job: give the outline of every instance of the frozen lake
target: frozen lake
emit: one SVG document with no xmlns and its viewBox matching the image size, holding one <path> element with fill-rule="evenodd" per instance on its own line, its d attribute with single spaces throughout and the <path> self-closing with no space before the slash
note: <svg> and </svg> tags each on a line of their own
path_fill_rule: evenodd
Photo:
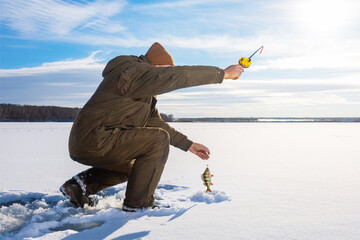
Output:
<svg viewBox="0 0 360 240">
<path fill-rule="evenodd" d="M 76 239 L 114 239 L 316 239 L 360 239 L 360 123 L 170 123 L 173 127 L 187 135 L 192 140 L 203 144 L 211 150 L 211 157 L 209 161 L 203 161 L 192 154 L 171 147 L 169 158 L 156 195 L 159 200 L 169 203 L 173 207 L 166 210 L 152 211 L 130 215 L 120 210 L 124 193 L 125 183 L 113 188 L 99 196 L 99 205 L 95 208 L 73 209 L 58 191 L 58 187 L 66 180 L 75 174 L 88 168 L 73 161 L 68 157 L 67 144 L 71 123 L 0 123 L 0 219 L 1 223 L 0 238 L 7 238 Z M 213 176 L 213 195 L 206 195 L 200 176 L 208 164 Z"/>
</svg>

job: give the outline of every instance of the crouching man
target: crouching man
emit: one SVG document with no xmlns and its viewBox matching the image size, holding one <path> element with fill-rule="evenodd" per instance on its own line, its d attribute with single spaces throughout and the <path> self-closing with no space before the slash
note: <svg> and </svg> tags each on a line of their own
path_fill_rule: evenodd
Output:
<svg viewBox="0 0 360 240">
<path fill-rule="evenodd" d="M 64 183 L 60 188 L 61 192 L 77 207 L 84 207 L 84 204 L 92 205 L 91 195 L 104 189 L 127 181 L 127 188 L 122 210 L 131 211 L 154 207 L 154 193 L 161 176 L 168 157 L 170 145 L 195 154 L 202 159 L 207 160 L 211 151 L 204 145 L 190 141 L 184 134 L 177 131 L 162 120 L 156 107 L 156 95 L 183 88 L 207 84 L 222 83 L 224 79 L 238 79 L 244 70 L 240 65 L 232 65 L 224 70 L 218 67 L 202 66 L 175 66 L 172 57 L 165 48 L 158 43 L 154 43 L 144 56 L 119 56 L 109 61 L 103 72 L 103 80 L 93 95 L 83 107 L 72 126 L 69 141 L 69 147 L 70 157 L 79 163 L 91 166 L 91 168 L 76 175 Z"/>
</svg>

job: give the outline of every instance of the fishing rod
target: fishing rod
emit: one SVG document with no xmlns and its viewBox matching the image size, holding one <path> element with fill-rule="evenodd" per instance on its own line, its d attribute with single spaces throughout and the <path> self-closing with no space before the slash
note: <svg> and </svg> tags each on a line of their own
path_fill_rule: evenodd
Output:
<svg viewBox="0 0 360 240">
<path fill-rule="evenodd" d="M 251 57 L 253 56 L 261 49 L 260 53 L 259 53 L 260 55 L 264 47 L 262 46 L 254 52 L 249 58 L 245 57 L 241 57 L 239 60 L 239 64 L 245 68 L 246 68 L 250 67 L 251 63 Z"/>
</svg>

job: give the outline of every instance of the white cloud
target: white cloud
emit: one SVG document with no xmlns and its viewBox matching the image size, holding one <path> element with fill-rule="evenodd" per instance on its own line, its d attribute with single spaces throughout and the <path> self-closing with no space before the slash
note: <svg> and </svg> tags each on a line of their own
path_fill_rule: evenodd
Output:
<svg viewBox="0 0 360 240">
<path fill-rule="evenodd" d="M 205 5 L 213 4 L 217 4 L 220 2 L 217 0 L 182 0 L 178 1 L 167 1 L 155 3 L 138 4 L 134 4 L 133 7 L 138 10 L 144 10 L 153 12 L 154 10 L 158 10 L 165 11 L 163 10 L 173 9 L 178 10 L 180 6 L 181 7 L 192 7 L 198 5 L 201 7 L 205 7 Z M 246 0 L 222 0 L 221 2 L 222 4 L 227 3 L 236 3 L 243 2 Z"/>
<path fill-rule="evenodd" d="M 187 93 L 185 89 L 164 94 L 158 96 L 158 105 L 160 110 L 169 114 L 173 114 L 177 117 L 194 116 L 205 116 L 230 117 L 241 116 L 245 117 L 256 116 L 352 116 L 360 114 L 351 110 L 360 105 L 360 74 L 356 73 L 349 73 L 336 76 L 319 78 L 273 79 L 262 79 L 230 81 L 226 81 L 220 85 L 213 85 L 198 87 L 198 91 Z"/>
<path fill-rule="evenodd" d="M 349 73 L 330 77 L 326 76 L 321 78 L 310 77 L 304 78 L 305 77 L 278 79 L 259 79 L 245 80 L 241 77 L 240 79 L 235 81 L 231 80 L 226 80 L 220 85 L 212 85 L 200 86 L 196 88 L 197 91 L 188 92 L 187 89 L 183 89 L 164 94 L 158 96 L 158 100 L 179 100 L 200 99 L 206 97 L 211 98 L 216 95 L 221 96 L 227 96 L 231 98 L 235 97 L 268 96 L 273 96 L 278 93 L 281 94 L 304 93 L 308 94 L 313 93 L 324 93 L 347 92 L 360 92 L 360 73 Z"/>
<path fill-rule="evenodd" d="M 1 29 L 11 29 L 7 33 L 12 37 L 25 39 L 94 45 L 98 49 L 119 47 L 124 48 L 146 48 L 156 41 L 160 41 L 167 48 L 188 56 L 201 61 L 202 54 L 213 59 L 204 59 L 205 62 L 217 61 L 221 64 L 219 57 L 235 64 L 241 56 L 250 56 L 261 44 L 265 47 L 262 55 L 254 56 L 252 65 L 239 81 L 227 81 L 219 86 L 198 87 L 195 92 L 187 89 L 169 93 L 159 96 L 159 106 L 176 115 L 188 113 L 197 116 L 208 116 L 219 115 L 236 116 L 238 112 L 250 117 L 254 113 L 276 115 L 281 112 L 286 113 L 302 106 L 311 107 L 318 105 L 317 112 L 327 105 L 327 109 L 342 113 L 342 107 L 360 104 L 360 80 L 360 15 L 355 12 L 360 6 L 360 2 L 356 0 L 335 1 L 331 0 L 282 0 L 269 2 L 263 1 L 212 1 L 198 0 L 162 1 L 154 3 L 138 4 L 122 1 L 96 1 L 24 0 L 14 1 L 4 0 L 0 2 L 1 14 Z M 87 99 L 87 95 L 77 95 L 75 91 L 90 92 L 102 77 L 93 73 L 89 81 L 90 72 L 99 72 L 105 67 L 105 62 L 97 51 L 87 57 L 47 63 L 31 68 L 9 69 L 0 69 L 0 77 L 13 77 L 25 82 L 30 79 L 35 79 L 48 89 L 60 91 L 52 93 L 56 99 L 70 105 L 72 97 L 76 99 Z M 302 115 L 307 115 L 309 108 L 304 110 Z M 248 81 L 246 76 L 257 77 Z M 84 84 L 92 85 L 87 90 Z M 71 89 L 75 94 L 67 95 Z M 323 77 L 304 77 L 313 75 Z M 67 93 L 62 96 L 60 90 Z M 76 72 L 76 76 L 68 75 Z M 79 69 L 85 71 L 71 71 Z M 212 95 L 214 99 L 209 102 Z"/>
<path fill-rule="evenodd" d="M 333 54 L 326 54 L 315 56 L 308 55 L 304 54 L 303 56 L 289 57 L 283 57 L 265 60 L 253 65 L 248 71 L 257 71 L 270 69 L 291 70 L 300 70 L 321 69 L 325 69 L 341 71 L 346 70 L 360 70 L 360 56 L 355 56 L 352 54 L 344 54 L 344 56 L 337 55 Z"/>
<path fill-rule="evenodd" d="M 68 94 L 59 96 L 43 97 L 45 99 L 89 99 L 92 95 L 94 93 L 78 93 L 74 94 Z"/>
<path fill-rule="evenodd" d="M 174 108 L 178 108 L 179 106 L 188 107 L 197 107 L 195 106 L 201 107 L 206 106 L 206 103 L 196 102 L 188 102 L 180 101 L 176 101 L 174 102 L 161 102 L 157 103 L 157 106 L 162 107 L 166 106 L 169 107 Z"/>
<path fill-rule="evenodd" d="M 56 0 L 23 0 L 17 1 L 5 0 L 0 3 L 1 9 L 7 9 L 2 15 L 1 23 L 20 33 L 21 35 L 31 39 L 61 41 L 92 45 L 123 47 L 147 47 L 156 41 L 160 41 L 169 48 L 206 51 L 216 55 L 234 55 L 234 64 L 242 56 L 248 56 L 260 46 L 264 44 L 265 48 L 262 56 L 256 56 L 256 60 L 250 70 L 283 69 L 331 69 L 335 67 L 348 70 L 358 70 L 360 66 L 360 52 L 359 15 L 354 12 L 360 5 L 359 1 L 351 0 L 345 0 L 341 2 L 330 0 L 282 1 L 269 2 L 255 1 L 247 4 L 245 9 L 244 3 L 232 0 L 221 2 L 221 9 L 219 1 L 188 0 L 140 4 L 133 4 L 122 1 L 98 1 L 86 3 L 67 2 Z M 180 20 L 175 17 L 168 17 L 183 11 L 180 7 L 187 7 L 191 10 L 191 14 Z M 139 23 L 129 28 L 124 26 L 130 23 L 128 16 L 120 16 L 124 11 L 139 19 Z M 154 21 L 141 23 L 141 19 L 146 19 L 156 12 Z M 167 30 L 167 27 L 174 27 L 176 31 Z M 310 13 L 312 17 L 304 17 Z"/>
<path fill-rule="evenodd" d="M 67 82 L 54 82 L 50 83 L 45 83 L 45 85 L 50 86 L 60 87 L 64 87 L 73 86 L 77 84 L 78 83 L 69 82 L 65 83 Z"/>
<path fill-rule="evenodd" d="M 2 9 L 1 22 L 5 25 L 25 36 L 37 34 L 40 37 L 48 36 L 46 38 L 50 37 L 67 35 L 71 33 L 76 33 L 79 28 L 83 30 L 95 30 L 105 32 L 117 32 L 125 29 L 119 22 L 110 21 L 109 18 L 118 13 L 124 6 L 125 1 L 98 1 L 87 3 L 72 2 L 56 0 L 19 0 L 15 1 L 9 0 L 0 1 L 0 9 Z"/>
<path fill-rule="evenodd" d="M 11 77 L 28 76 L 32 75 L 45 74 L 57 72 L 61 72 L 67 70 L 72 70 L 81 69 L 88 70 L 93 69 L 102 70 L 105 65 L 102 58 L 97 58 L 96 55 L 101 51 L 96 51 L 90 54 L 92 55 L 82 59 L 70 60 L 58 61 L 54 62 L 44 63 L 40 66 L 30 68 L 10 69 L 0 69 L 0 77 Z"/>
</svg>

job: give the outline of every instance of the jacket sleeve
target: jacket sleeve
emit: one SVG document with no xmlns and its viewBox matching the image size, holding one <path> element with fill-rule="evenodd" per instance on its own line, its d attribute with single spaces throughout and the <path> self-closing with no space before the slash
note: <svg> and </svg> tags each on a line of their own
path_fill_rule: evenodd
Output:
<svg viewBox="0 0 360 240">
<path fill-rule="evenodd" d="M 157 109 L 155 107 L 146 125 L 148 127 L 157 127 L 161 128 L 165 130 L 169 133 L 170 137 L 170 143 L 171 145 L 180 149 L 184 151 L 188 151 L 193 142 L 190 140 L 183 134 L 177 131 L 165 122 L 162 119 Z"/>
<path fill-rule="evenodd" d="M 221 68 L 208 66 L 186 66 L 164 67 L 156 67 L 147 63 L 136 62 L 132 62 L 121 74 L 118 79 L 117 85 L 121 93 L 129 97 L 138 98 L 157 95 L 183 88 L 201 85 L 217 83 L 222 83 L 224 76 L 224 72 Z"/>
</svg>

